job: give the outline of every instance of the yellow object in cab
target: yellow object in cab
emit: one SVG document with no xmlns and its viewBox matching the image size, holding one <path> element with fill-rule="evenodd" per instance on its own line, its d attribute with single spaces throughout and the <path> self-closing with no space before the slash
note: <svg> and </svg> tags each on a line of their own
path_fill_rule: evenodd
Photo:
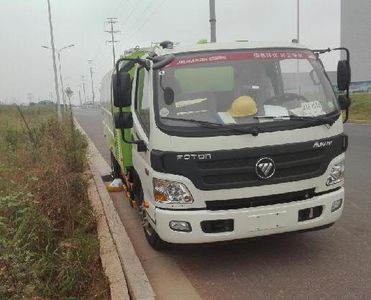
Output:
<svg viewBox="0 0 371 300">
<path fill-rule="evenodd" d="M 245 117 L 252 116 L 257 114 L 257 107 L 256 103 L 252 97 L 248 96 L 240 96 L 233 101 L 231 106 L 229 110 L 229 112 L 232 117 Z"/>
</svg>

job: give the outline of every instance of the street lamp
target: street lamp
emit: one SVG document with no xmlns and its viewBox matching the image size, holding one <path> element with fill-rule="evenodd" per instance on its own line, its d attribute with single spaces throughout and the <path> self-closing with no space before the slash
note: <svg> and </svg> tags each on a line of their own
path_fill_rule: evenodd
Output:
<svg viewBox="0 0 371 300">
<path fill-rule="evenodd" d="M 297 42 L 300 43 L 300 0 L 297 0 Z"/>
<path fill-rule="evenodd" d="M 88 60 L 88 62 L 90 66 L 91 83 L 92 95 L 92 100 L 94 106 L 95 103 L 95 95 L 94 88 L 93 73 L 93 62 L 90 58 L 90 60 Z"/>
<path fill-rule="evenodd" d="M 64 87 L 63 79 L 62 75 L 61 58 L 61 52 L 66 49 L 69 48 L 76 46 L 73 44 L 71 44 L 69 45 L 59 49 L 55 49 L 56 52 L 58 56 L 59 66 L 60 84 L 61 84 L 62 92 L 62 96 L 64 108 L 66 105 L 66 101 Z M 47 49 L 52 50 L 50 47 L 46 46 L 40 46 L 43 48 Z"/>
<path fill-rule="evenodd" d="M 50 0 L 47 0 L 48 12 L 49 21 L 50 37 L 52 53 L 52 57 L 54 76 L 55 89 L 57 101 L 57 110 L 58 120 L 62 122 L 62 117 L 60 105 L 60 99 L 58 83 L 57 72 L 56 62 L 55 53 L 54 36 L 52 19 L 51 6 Z"/>
<path fill-rule="evenodd" d="M 209 0 L 210 14 L 210 19 L 209 19 L 211 30 L 211 36 L 210 41 L 211 43 L 215 43 L 216 41 L 216 22 L 215 5 L 215 0 Z"/>
</svg>

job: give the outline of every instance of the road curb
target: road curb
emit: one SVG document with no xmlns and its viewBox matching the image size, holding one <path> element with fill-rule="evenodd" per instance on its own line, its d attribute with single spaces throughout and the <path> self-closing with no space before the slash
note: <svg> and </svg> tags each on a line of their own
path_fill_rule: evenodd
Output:
<svg viewBox="0 0 371 300">
<path fill-rule="evenodd" d="M 97 229 L 100 246 L 100 255 L 104 271 L 109 281 L 110 289 L 111 299 L 120 299 L 129 300 L 130 298 L 127 285 L 126 280 L 117 251 L 106 220 L 102 203 L 93 178 L 90 177 L 88 189 L 88 197 L 94 211 L 97 223 Z"/>
<path fill-rule="evenodd" d="M 103 158 L 93 143 L 85 132 L 75 119 L 74 121 L 78 130 L 85 136 L 88 142 L 88 161 L 95 185 L 103 210 L 102 216 L 108 225 L 111 240 L 115 247 L 117 255 L 121 263 L 121 266 L 126 279 L 128 291 L 131 299 L 146 300 L 155 299 L 155 295 L 147 276 L 130 240 L 125 229 L 113 204 L 110 196 L 101 177 L 104 175 L 109 174 L 111 170 L 109 166 Z M 121 298 L 112 298 L 113 299 L 123 299 Z"/>
</svg>

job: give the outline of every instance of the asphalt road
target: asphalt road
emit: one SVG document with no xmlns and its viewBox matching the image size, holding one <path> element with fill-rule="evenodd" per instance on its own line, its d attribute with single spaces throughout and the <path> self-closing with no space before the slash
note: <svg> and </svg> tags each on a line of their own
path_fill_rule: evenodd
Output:
<svg viewBox="0 0 371 300">
<path fill-rule="evenodd" d="M 343 216 L 332 228 L 316 232 L 278 236 L 221 244 L 172 247 L 161 253 L 155 252 L 147 245 L 140 226 L 140 220 L 120 195 L 112 195 L 113 200 L 147 274 L 159 299 L 195 299 L 198 295 L 205 299 L 371 299 L 371 126 L 347 124 L 346 131 L 350 139 L 350 146 L 346 156 L 346 202 Z M 100 111 L 92 109 L 75 110 L 75 115 L 106 160 L 109 161 L 109 153 L 103 138 Z"/>
</svg>

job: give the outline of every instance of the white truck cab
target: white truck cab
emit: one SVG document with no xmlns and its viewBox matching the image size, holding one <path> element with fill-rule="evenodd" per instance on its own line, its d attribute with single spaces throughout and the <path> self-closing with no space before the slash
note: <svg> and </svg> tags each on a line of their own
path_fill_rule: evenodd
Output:
<svg viewBox="0 0 371 300">
<path fill-rule="evenodd" d="M 112 90 L 102 102 L 105 134 L 112 152 L 112 163 L 115 175 L 123 177 L 130 203 L 142 212 L 145 235 L 152 246 L 158 249 L 164 243 L 201 243 L 231 240 L 296 231 L 327 228 L 340 218 L 344 204 L 344 161 L 348 140 L 343 130 L 342 110 L 347 110 L 350 104 L 348 91 L 350 79 L 349 52 L 347 61 L 339 61 L 338 74 L 339 98 L 335 96 L 334 90 L 319 58 L 320 54 L 331 49 L 312 51 L 298 44 L 237 42 L 228 44 L 205 44 L 188 47 L 173 47 L 171 42 L 162 43 L 163 48 L 138 50 L 118 60 L 111 84 L 102 85 Z"/>
</svg>

